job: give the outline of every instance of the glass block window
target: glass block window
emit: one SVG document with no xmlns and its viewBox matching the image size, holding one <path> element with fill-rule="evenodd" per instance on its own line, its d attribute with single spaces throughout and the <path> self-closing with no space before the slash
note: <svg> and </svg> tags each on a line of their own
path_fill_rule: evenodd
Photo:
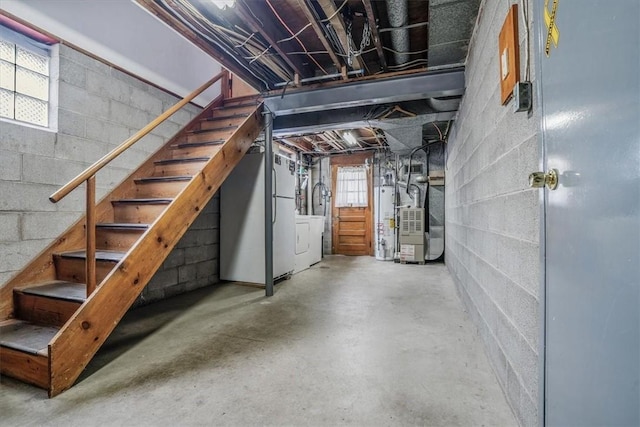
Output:
<svg viewBox="0 0 640 427">
<path fill-rule="evenodd" d="M 49 100 L 50 72 L 49 68 L 50 58 L 41 54 L 35 53 L 13 42 L 0 39 L 0 117 L 16 120 L 46 127 L 49 125 Z"/>
</svg>

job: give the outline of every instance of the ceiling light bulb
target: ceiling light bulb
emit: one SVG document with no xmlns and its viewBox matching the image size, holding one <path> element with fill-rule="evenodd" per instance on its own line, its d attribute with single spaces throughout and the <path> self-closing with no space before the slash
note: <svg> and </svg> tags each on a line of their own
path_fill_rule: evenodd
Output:
<svg viewBox="0 0 640 427">
<path fill-rule="evenodd" d="M 357 145 L 357 141 L 354 135 L 350 132 L 345 132 L 343 135 L 343 137 L 347 144 L 351 147 L 353 147 Z"/>
<path fill-rule="evenodd" d="M 218 8 L 223 9 L 227 7 L 233 7 L 235 3 L 235 0 L 211 0 Z"/>
</svg>

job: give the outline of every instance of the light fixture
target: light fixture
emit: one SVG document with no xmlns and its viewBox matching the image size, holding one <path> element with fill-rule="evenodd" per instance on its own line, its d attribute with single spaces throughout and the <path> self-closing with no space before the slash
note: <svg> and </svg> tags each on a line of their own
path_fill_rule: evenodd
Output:
<svg viewBox="0 0 640 427">
<path fill-rule="evenodd" d="M 342 136 L 343 136 L 343 138 L 349 147 L 354 147 L 358 145 L 355 137 L 352 132 L 344 132 Z"/>
<path fill-rule="evenodd" d="M 227 7 L 233 7 L 235 3 L 235 0 L 211 0 L 218 8 L 223 9 Z"/>
</svg>

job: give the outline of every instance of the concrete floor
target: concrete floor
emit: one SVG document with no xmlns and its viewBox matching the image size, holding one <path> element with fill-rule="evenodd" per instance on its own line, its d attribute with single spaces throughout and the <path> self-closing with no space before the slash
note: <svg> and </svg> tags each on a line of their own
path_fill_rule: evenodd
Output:
<svg viewBox="0 0 640 427">
<path fill-rule="evenodd" d="M 263 290 L 228 284 L 201 290 L 130 312 L 73 388 L 52 400 L 43 391 L 3 377 L 0 387 L 0 425 L 11 425 L 327 425 L 517 425 L 491 369 L 474 328 L 466 316 L 444 264 L 420 266 L 380 262 L 368 257 L 332 257 L 276 286 L 276 296 L 266 300 Z"/>
</svg>

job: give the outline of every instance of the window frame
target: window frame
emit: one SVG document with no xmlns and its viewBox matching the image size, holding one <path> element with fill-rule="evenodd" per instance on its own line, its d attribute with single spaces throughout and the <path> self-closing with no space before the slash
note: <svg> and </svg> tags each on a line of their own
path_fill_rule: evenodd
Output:
<svg viewBox="0 0 640 427">
<path fill-rule="evenodd" d="M 0 25 L 0 38 L 1 40 L 14 45 L 14 57 L 13 62 L 3 61 L 12 66 L 14 75 L 13 90 L 2 88 L 4 90 L 13 92 L 13 117 L 0 116 L 0 121 L 37 129 L 46 131 L 57 132 L 58 128 L 59 58 L 59 42 L 49 45 L 42 43 L 2 25 Z M 18 96 L 36 100 L 42 102 L 46 102 L 47 114 L 48 116 L 47 125 L 26 121 L 16 118 L 16 100 Z M 30 94 L 25 93 L 18 91 L 17 76 L 18 69 L 25 70 L 46 77 L 48 81 L 48 98 L 46 101 Z M 18 49 L 43 57 L 48 58 L 48 76 L 36 71 L 18 64 Z"/>
<path fill-rule="evenodd" d="M 369 204 L 369 197 L 368 170 L 365 165 L 341 165 L 337 167 L 336 175 L 335 198 L 335 207 L 340 208 L 350 208 L 348 207 L 358 208 L 367 207 Z M 354 174 L 360 175 L 355 179 L 345 176 Z"/>
</svg>

